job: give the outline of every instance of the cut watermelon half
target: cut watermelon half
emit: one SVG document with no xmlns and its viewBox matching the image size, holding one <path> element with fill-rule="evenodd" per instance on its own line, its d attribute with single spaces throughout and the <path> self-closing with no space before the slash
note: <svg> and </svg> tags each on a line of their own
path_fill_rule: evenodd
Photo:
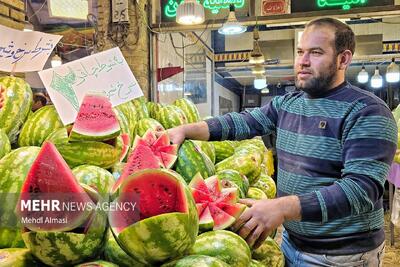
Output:
<svg viewBox="0 0 400 267">
<path fill-rule="evenodd" d="M 22 187 L 19 202 L 16 211 L 21 218 L 22 224 L 31 231 L 70 231 L 82 225 L 90 216 L 92 212 L 89 206 L 94 204 L 90 197 L 80 185 L 65 161 L 52 143 L 46 141 L 42 147 L 29 172 Z M 71 209 L 72 205 L 76 208 Z"/>
<path fill-rule="evenodd" d="M 120 134 L 120 126 L 116 115 L 112 109 L 112 104 L 106 96 L 102 94 L 91 93 L 84 96 L 72 129 L 69 138 L 70 141 L 103 141 L 112 139 L 116 137 Z"/>
<path fill-rule="evenodd" d="M 213 176 L 204 180 L 198 172 L 190 182 L 189 186 L 191 189 L 192 195 L 195 201 L 199 217 L 199 227 L 200 231 L 217 230 L 225 229 L 231 226 L 244 210 L 247 206 L 237 203 L 238 199 L 238 193 L 237 188 L 222 188 L 221 183 L 217 176 Z"/>
</svg>

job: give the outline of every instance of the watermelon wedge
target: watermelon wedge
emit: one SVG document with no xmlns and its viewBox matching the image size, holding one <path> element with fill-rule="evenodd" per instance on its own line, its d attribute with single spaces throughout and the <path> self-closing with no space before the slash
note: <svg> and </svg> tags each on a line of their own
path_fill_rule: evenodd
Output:
<svg viewBox="0 0 400 267">
<path fill-rule="evenodd" d="M 82 225 L 92 214 L 92 210 L 88 207 L 94 204 L 90 197 L 80 185 L 65 161 L 52 143 L 46 141 L 43 145 L 28 174 L 22 187 L 19 201 L 16 210 L 17 214 L 21 217 L 22 224 L 31 231 L 41 232 L 62 231 L 70 231 Z"/>
<path fill-rule="evenodd" d="M 71 141 L 103 141 L 112 139 L 116 137 L 120 134 L 120 126 L 117 117 L 112 108 L 112 104 L 105 95 L 96 93 L 89 93 L 84 97 L 79 110 L 70 134 L 69 139 Z"/>
<path fill-rule="evenodd" d="M 244 210 L 247 206 L 237 203 L 239 193 L 237 188 L 222 188 L 220 179 L 215 175 L 204 180 L 199 172 L 193 178 L 189 184 L 195 202 L 199 217 L 199 231 L 218 230 L 225 229 L 231 226 Z"/>
</svg>

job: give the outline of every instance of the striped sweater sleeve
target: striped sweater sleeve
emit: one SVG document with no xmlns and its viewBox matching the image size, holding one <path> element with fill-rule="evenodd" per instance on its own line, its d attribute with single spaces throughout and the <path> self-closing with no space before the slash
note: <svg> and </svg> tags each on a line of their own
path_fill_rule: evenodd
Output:
<svg viewBox="0 0 400 267">
<path fill-rule="evenodd" d="M 249 112 L 246 111 L 239 113 L 234 112 L 206 120 L 209 128 L 210 136 L 209 141 L 231 140 L 241 140 L 250 138 L 257 136 L 267 135 L 275 131 L 278 118 L 278 112 L 282 103 L 284 96 L 277 96 L 270 103 L 260 108 L 256 108 Z"/>
<path fill-rule="evenodd" d="M 382 196 L 384 191 L 384 184 L 392 161 L 395 153 L 397 141 L 397 127 L 390 111 L 387 107 L 381 104 L 372 104 L 367 106 L 345 120 L 342 135 L 342 158 L 344 165 L 341 178 L 332 185 L 324 188 L 318 191 L 309 193 L 299 196 L 302 210 L 302 221 L 318 221 L 323 223 L 331 220 L 373 211 L 377 203 Z"/>
</svg>

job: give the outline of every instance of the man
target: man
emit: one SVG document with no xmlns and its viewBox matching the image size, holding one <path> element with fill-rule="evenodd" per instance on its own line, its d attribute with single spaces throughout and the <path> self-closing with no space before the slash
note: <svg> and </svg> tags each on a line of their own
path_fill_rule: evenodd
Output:
<svg viewBox="0 0 400 267">
<path fill-rule="evenodd" d="M 397 135 L 397 128 L 390 111 L 384 102 L 370 93 L 353 86 L 345 81 L 345 72 L 351 62 L 355 47 L 355 38 L 351 28 L 336 19 L 322 18 L 310 22 L 306 27 L 298 45 L 295 63 L 295 78 L 298 91 L 274 98 L 271 103 L 247 113 L 232 113 L 202 122 L 177 127 L 168 131 L 173 143 L 181 143 L 185 138 L 206 140 L 243 139 L 276 132 L 277 136 L 276 146 L 278 158 L 278 198 L 272 200 L 242 201 L 251 207 L 244 212 L 234 225 L 234 229 L 252 246 L 258 247 L 271 231 L 283 223 L 285 228 L 282 246 L 287 266 L 381 266 L 384 250 L 384 222 L 382 200 L 385 180 L 396 149 Z"/>
</svg>

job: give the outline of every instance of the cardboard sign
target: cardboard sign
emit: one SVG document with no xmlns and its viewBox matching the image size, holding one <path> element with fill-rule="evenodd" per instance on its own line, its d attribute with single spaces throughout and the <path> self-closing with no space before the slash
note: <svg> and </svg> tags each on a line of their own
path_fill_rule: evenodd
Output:
<svg viewBox="0 0 400 267">
<path fill-rule="evenodd" d="M 51 54 L 53 49 L 62 37 L 62 36 L 33 31 L 34 32 L 26 32 L 13 29 L 0 25 L 0 71 L 9 72 L 25 72 L 38 71 L 42 70 L 48 58 Z"/>
<path fill-rule="evenodd" d="M 87 92 L 97 92 L 105 94 L 110 100 L 113 106 L 121 104 L 143 95 L 137 81 L 124 58 L 119 48 L 117 47 L 62 65 L 58 67 L 44 70 L 38 73 L 48 92 L 51 99 L 54 104 L 63 123 L 66 125 L 74 122 L 81 102 Z"/>
</svg>

